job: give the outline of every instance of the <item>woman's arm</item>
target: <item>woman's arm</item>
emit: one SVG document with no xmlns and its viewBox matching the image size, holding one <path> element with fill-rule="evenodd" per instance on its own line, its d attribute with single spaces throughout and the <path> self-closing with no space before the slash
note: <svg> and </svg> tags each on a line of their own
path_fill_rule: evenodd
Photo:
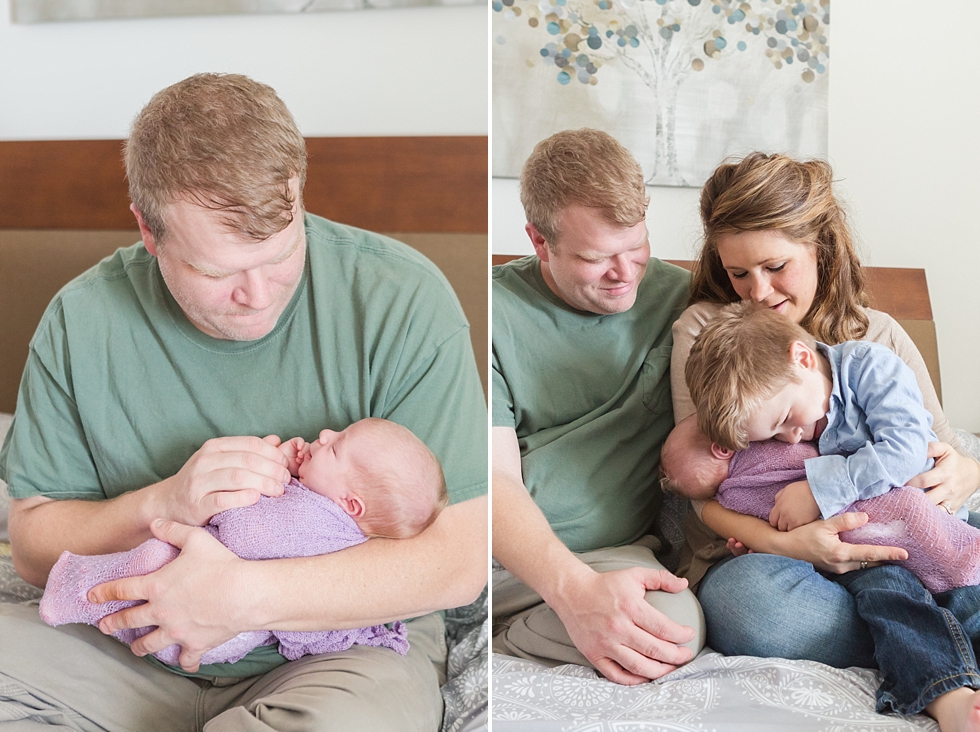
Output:
<svg viewBox="0 0 980 732">
<path fill-rule="evenodd" d="M 962 506 L 972 493 L 980 487 L 980 463 L 964 453 L 958 439 L 944 414 L 932 380 L 923 358 L 912 340 L 897 322 L 885 313 L 868 309 L 869 329 L 866 337 L 889 347 L 911 368 L 922 393 L 924 406 L 933 416 L 933 429 L 941 441 L 929 445 L 929 456 L 937 460 L 934 469 L 913 477 L 906 485 L 929 490 L 929 497 L 936 505 L 946 500 L 954 512 Z"/>
<path fill-rule="evenodd" d="M 690 350 L 696 337 L 707 322 L 714 317 L 721 306 L 711 303 L 697 303 L 684 311 L 672 327 L 673 341 L 671 356 L 671 389 L 675 424 L 696 411 L 690 396 L 684 373 Z"/>
<path fill-rule="evenodd" d="M 733 538 L 752 551 L 780 555 L 809 562 L 819 569 L 839 574 L 860 568 L 862 562 L 877 562 L 908 559 L 907 552 L 901 548 L 851 544 L 840 541 L 839 534 L 866 524 L 869 517 L 864 513 L 844 513 L 827 520 L 816 521 L 787 532 L 779 531 L 760 519 L 731 511 L 712 500 L 705 504 L 701 513 L 703 522 L 721 536 Z"/>
</svg>

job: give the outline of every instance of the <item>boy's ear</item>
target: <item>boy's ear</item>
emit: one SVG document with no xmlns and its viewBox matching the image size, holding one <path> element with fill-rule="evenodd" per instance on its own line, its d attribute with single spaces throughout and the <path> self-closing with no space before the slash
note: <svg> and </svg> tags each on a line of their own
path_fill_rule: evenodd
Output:
<svg viewBox="0 0 980 732">
<path fill-rule="evenodd" d="M 801 341 L 795 341 L 791 344 L 790 353 L 792 362 L 799 365 L 805 369 L 810 369 L 815 368 L 818 364 L 817 355 L 815 351 Z"/>
<path fill-rule="evenodd" d="M 719 459 L 724 460 L 730 459 L 734 455 L 734 451 L 727 448 L 724 448 L 713 442 L 711 445 L 711 449 L 714 456 Z"/>
</svg>

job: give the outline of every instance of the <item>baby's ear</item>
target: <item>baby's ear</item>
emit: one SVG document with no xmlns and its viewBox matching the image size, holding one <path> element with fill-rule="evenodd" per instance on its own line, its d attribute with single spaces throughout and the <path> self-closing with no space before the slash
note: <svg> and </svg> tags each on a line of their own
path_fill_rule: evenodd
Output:
<svg viewBox="0 0 980 732">
<path fill-rule="evenodd" d="M 356 495 L 351 493 L 340 498 L 338 502 L 344 511 L 350 516 L 355 519 L 362 518 L 365 513 L 365 506 L 363 501 Z"/>
<path fill-rule="evenodd" d="M 730 459 L 734 455 L 734 451 L 730 449 L 722 447 L 716 443 L 713 442 L 711 447 L 712 452 L 716 458 L 723 460 Z"/>
</svg>

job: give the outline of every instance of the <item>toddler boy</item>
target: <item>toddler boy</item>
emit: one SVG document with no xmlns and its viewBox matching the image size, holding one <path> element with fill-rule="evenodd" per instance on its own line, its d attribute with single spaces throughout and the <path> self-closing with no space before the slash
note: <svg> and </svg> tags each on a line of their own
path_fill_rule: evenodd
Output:
<svg viewBox="0 0 980 732">
<path fill-rule="evenodd" d="M 817 343 L 802 327 L 783 316 L 749 301 L 726 306 L 700 333 L 692 346 L 685 375 L 697 413 L 698 426 L 707 438 L 732 451 L 772 438 L 792 444 L 818 439 L 819 456 L 804 460 L 805 480 L 790 483 L 776 494 L 769 522 L 781 530 L 789 530 L 822 516 L 827 519 L 859 501 L 883 495 L 931 466 L 926 449 L 935 438 L 912 371 L 888 348 L 869 342 L 846 342 L 833 346 Z M 832 577 L 853 595 L 857 612 L 868 624 L 883 679 L 877 693 L 877 711 L 894 710 L 905 716 L 925 711 L 938 720 L 942 731 L 980 730 L 980 675 L 971 642 L 980 640 L 974 609 L 980 605 L 980 588 L 972 584 L 933 595 L 905 569 L 885 564 Z M 741 541 L 751 548 L 751 536 Z"/>
</svg>

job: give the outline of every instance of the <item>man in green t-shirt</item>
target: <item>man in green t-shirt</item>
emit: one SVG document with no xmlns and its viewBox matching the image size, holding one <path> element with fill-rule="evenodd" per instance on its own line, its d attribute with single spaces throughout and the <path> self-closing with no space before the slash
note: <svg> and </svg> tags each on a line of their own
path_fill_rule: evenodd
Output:
<svg viewBox="0 0 980 732">
<path fill-rule="evenodd" d="M 547 663 L 588 663 L 613 681 L 630 685 L 656 678 L 691 659 L 704 643 L 704 625 L 698 603 L 684 581 L 668 573 L 653 555 L 662 542 L 651 534 L 663 498 L 657 481 L 660 447 L 673 426 L 669 376 L 671 326 L 686 305 L 689 275 L 679 268 L 651 259 L 645 217 L 648 202 L 641 170 L 628 151 L 606 133 L 588 129 L 558 133 L 537 145 L 521 175 L 521 197 L 527 217 L 526 230 L 537 255 L 494 268 L 492 410 L 493 554 L 505 570 L 493 573 L 494 650 Z"/>
<path fill-rule="evenodd" d="M 442 623 L 436 610 L 471 603 L 486 585 L 486 412 L 463 312 L 445 279 L 430 262 L 400 243 L 303 213 L 306 146 L 290 114 L 272 89 L 240 75 L 201 74 L 160 91 L 136 118 L 126 149 L 127 176 L 143 242 L 119 251 L 63 288 L 48 307 L 31 343 L 13 424 L 0 454 L 0 473 L 12 496 L 9 525 L 15 567 L 25 579 L 41 587 L 60 553 L 99 554 L 131 549 L 153 535 L 182 549 L 178 559 L 156 573 L 100 585 L 89 594 L 91 601 L 146 600 L 103 619 L 101 632 L 157 625 L 129 649 L 88 625 L 52 628 L 41 623 L 35 607 L 0 604 L 0 719 L 86 730 L 264 730 L 438 730 L 443 717 L 438 678 L 446 663 Z M 321 557 L 251 562 L 238 559 L 201 528 L 217 512 L 280 494 L 289 478 L 284 455 L 261 436 L 316 438 L 323 426 L 338 430 L 364 417 L 382 417 L 406 426 L 427 444 L 443 465 L 451 504 L 419 537 L 396 541 L 379 540 Z M 201 654 L 245 630 L 344 630 L 409 618 L 409 655 L 364 646 L 288 662 L 271 646 L 259 647 L 237 663 L 200 666 Z M 180 669 L 147 662 L 150 654 L 174 644 L 181 646 Z"/>
</svg>

